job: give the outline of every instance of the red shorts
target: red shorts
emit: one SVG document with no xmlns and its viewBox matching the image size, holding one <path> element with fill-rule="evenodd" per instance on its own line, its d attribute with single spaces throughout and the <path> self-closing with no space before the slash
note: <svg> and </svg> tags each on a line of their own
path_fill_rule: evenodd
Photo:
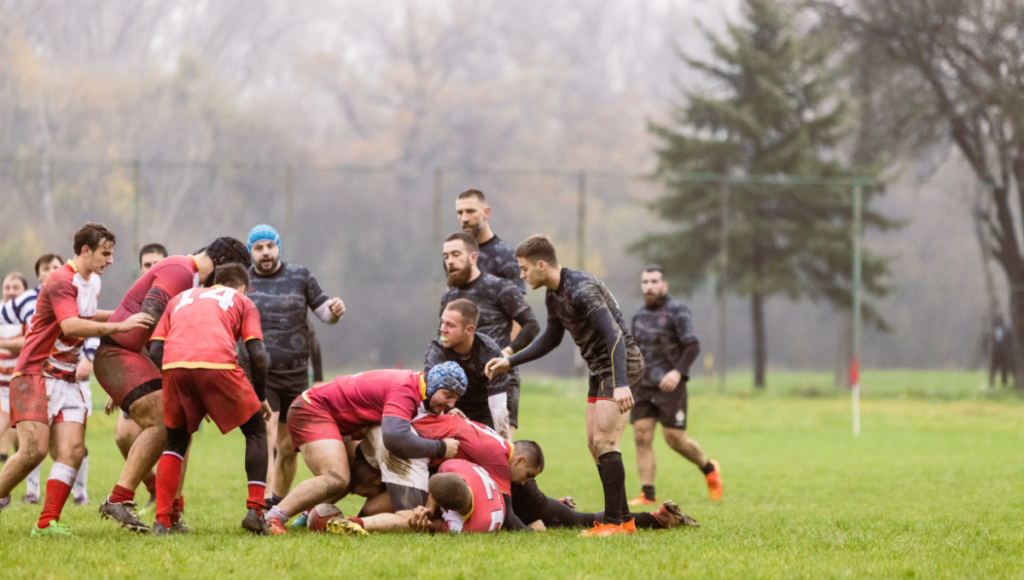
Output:
<svg viewBox="0 0 1024 580">
<path fill-rule="evenodd" d="M 187 427 L 189 433 L 196 432 L 205 415 L 209 414 L 222 433 L 227 433 L 245 423 L 261 408 L 261 404 L 242 370 L 238 368 L 232 369 L 190 369 L 179 368 L 164 370 L 162 396 L 165 425 L 169 428 Z"/>
<path fill-rule="evenodd" d="M 295 399 L 288 410 L 287 424 L 294 448 L 298 450 L 302 444 L 322 440 L 333 440 L 342 441 L 343 437 L 336 422 L 330 413 L 315 403 L 308 402 L 301 396 Z"/>
<path fill-rule="evenodd" d="M 49 418 L 48 399 L 46 389 L 46 377 L 42 375 L 29 375 L 17 375 L 11 380 L 10 389 L 10 412 L 11 426 L 21 421 L 28 420 L 41 422 L 49 425 Z"/>
<path fill-rule="evenodd" d="M 98 382 L 112 399 L 116 406 L 121 407 L 123 402 L 135 389 L 152 381 L 161 379 L 161 372 L 149 359 L 139 353 L 117 346 L 101 343 L 96 352 L 94 359 L 94 372 Z M 130 397 L 132 403 L 141 396 Z M 155 390 L 151 390 L 141 395 L 149 394 Z"/>
</svg>

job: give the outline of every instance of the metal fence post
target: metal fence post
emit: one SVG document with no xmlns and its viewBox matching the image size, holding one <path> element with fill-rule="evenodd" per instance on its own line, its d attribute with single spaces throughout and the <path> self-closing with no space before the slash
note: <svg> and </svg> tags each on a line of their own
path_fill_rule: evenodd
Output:
<svg viewBox="0 0 1024 580">
<path fill-rule="evenodd" d="M 725 392 L 726 388 L 727 368 L 727 292 L 728 268 L 729 212 L 729 204 L 730 184 L 728 179 L 723 176 L 720 185 L 720 245 L 719 268 L 717 296 L 718 306 L 718 352 L 716 356 L 718 360 L 717 366 L 718 374 L 718 388 L 720 392 Z"/>
<path fill-rule="evenodd" d="M 862 316 L 862 265 L 861 261 L 862 215 L 862 184 L 858 182 L 853 185 L 853 193 L 852 208 L 853 212 L 852 229 L 853 266 L 852 277 L 852 358 L 850 370 L 851 377 L 852 417 L 852 428 L 854 437 L 860 435 L 860 386 L 859 369 L 861 350 Z"/>
<path fill-rule="evenodd" d="M 285 237 L 289 242 L 289 248 L 295 247 L 294 238 L 294 216 L 295 212 L 294 175 L 294 165 L 288 164 L 285 169 Z M 285 258 L 281 255 L 281 259 Z"/>
<path fill-rule="evenodd" d="M 133 256 L 138 256 L 141 249 L 141 229 L 140 225 L 141 217 L 141 161 L 136 159 L 133 163 Z"/>
<path fill-rule="evenodd" d="M 433 249 L 435 253 L 441 248 L 443 235 L 442 228 L 443 198 L 443 174 L 441 168 L 435 168 L 434 175 L 433 191 L 434 197 L 433 244 Z M 439 298 L 442 293 L 444 284 L 443 280 L 439 281 L 436 267 L 431 270 L 436 273 L 431 277 L 434 281 L 434 296 Z"/>
<path fill-rule="evenodd" d="M 586 271 L 586 204 L 587 200 L 586 185 L 586 172 L 580 172 L 578 176 L 577 189 L 578 198 L 577 217 L 577 266 L 579 270 Z"/>
</svg>

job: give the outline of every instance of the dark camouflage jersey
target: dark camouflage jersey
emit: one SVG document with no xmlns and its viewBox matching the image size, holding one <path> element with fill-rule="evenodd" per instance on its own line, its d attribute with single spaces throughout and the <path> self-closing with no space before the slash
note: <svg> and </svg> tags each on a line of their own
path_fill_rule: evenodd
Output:
<svg viewBox="0 0 1024 580">
<path fill-rule="evenodd" d="M 511 334 L 514 318 L 530 308 L 524 296 L 514 284 L 507 280 L 485 272 L 461 288 L 452 287 L 442 296 L 440 313 L 442 313 L 447 305 L 454 300 L 462 298 L 468 299 L 476 304 L 480 310 L 476 333 L 486 335 L 492 339 L 503 349 L 511 344 Z"/>
<path fill-rule="evenodd" d="M 634 314 L 631 325 L 631 331 L 636 342 L 642 353 L 647 369 L 640 387 L 657 387 L 664 376 L 672 370 L 679 370 L 680 374 L 688 375 L 689 369 L 677 369 L 684 347 L 699 342 L 693 326 L 692 314 L 689 308 L 681 303 L 667 296 L 650 307 L 643 306 Z"/>
<path fill-rule="evenodd" d="M 283 382 L 308 383 L 308 361 L 310 353 L 310 335 L 307 323 L 308 310 L 318 308 L 329 300 L 311 273 L 304 267 L 292 264 L 283 263 L 273 275 L 265 276 L 257 274 L 254 267 L 249 269 L 250 285 L 247 295 L 259 309 L 265 345 L 269 359 L 269 371 L 268 384 L 273 385 Z"/>
<path fill-rule="evenodd" d="M 601 378 L 613 375 L 613 366 L 605 337 L 590 319 L 601 309 L 609 310 L 618 330 L 621 330 L 626 348 L 626 355 L 631 367 L 641 364 L 642 357 L 626 325 L 616 299 L 601 281 L 591 274 L 572 270 L 562 267 L 560 285 L 555 290 L 547 289 L 545 302 L 549 319 L 556 317 L 570 334 L 580 350 L 582 358 L 586 361 L 592 376 Z"/>
<path fill-rule="evenodd" d="M 462 410 L 469 419 L 494 427 L 488 403 L 489 396 L 508 392 L 510 382 L 513 378 L 512 373 L 497 373 L 493 380 L 489 380 L 484 371 L 487 362 L 494 358 L 499 358 L 503 356 L 497 343 L 488 336 L 477 334 L 469 354 L 464 358 L 452 349 L 443 347 L 439 340 L 432 340 L 425 355 L 424 370 L 429 373 L 430 369 L 443 362 L 453 361 L 459 364 L 467 374 L 468 384 L 466 394 L 457 401 L 456 407 Z"/>
<path fill-rule="evenodd" d="M 477 265 L 481 270 L 492 274 L 500 278 L 511 280 L 519 290 L 521 294 L 525 295 L 526 291 L 525 281 L 520 277 L 520 268 L 517 259 L 514 255 L 514 249 L 496 235 L 489 240 L 479 245 L 478 260 Z"/>
</svg>

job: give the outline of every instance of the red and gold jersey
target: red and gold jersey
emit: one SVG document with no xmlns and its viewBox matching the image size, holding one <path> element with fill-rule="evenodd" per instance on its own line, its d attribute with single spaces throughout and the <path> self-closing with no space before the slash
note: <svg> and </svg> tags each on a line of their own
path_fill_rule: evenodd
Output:
<svg viewBox="0 0 1024 580">
<path fill-rule="evenodd" d="M 8 387 L 16 366 L 18 354 L 12 352 L 4 349 L 0 349 L 0 387 Z M 24 336 L 26 328 L 25 324 L 0 324 L 0 339 L 10 339 Z"/>
<path fill-rule="evenodd" d="M 423 373 L 409 370 L 376 370 L 352 375 L 338 377 L 332 381 L 306 391 L 302 396 L 306 402 L 322 406 L 331 414 L 343 436 L 352 435 L 369 426 L 380 424 L 384 416 L 392 416 L 411 421 L 418 413 L 425 396 L 426 385 Z"/>
<path fill-rule="evenodd" d="M 454 459 L 443 462 L 437 473 L 454 473 L 462 478 L 468 485 L 472 493 L 473 504 L 468 515 L 462 516 L 456 512 L 442 509 L 444 524 L 442 531 L 453 533 L 486 533 L 500 531 L 505 518 L 505 508 L 503 498 L 496 484 L 483 467 L 464 460 Z"/>
<path fill-rule="evenodd" d="M 501 437 L 487 426 L 464 418 L 446 414 L 442 415 L 429 414 L 413 421 L 413 428 L 425 439 L 440 440 L 452 437 L 458 441 L 459 447 L 455 459 L 465 460 L 483 467 L 494 480 L 503 494 L 511 494 L 511 473 L 509 461 L 513 453 L 513 445 Z M 443 460 L 434 459 L 435 464 Z"/>
<path fill-rule="evenodd" d="M 62 333 L 60 323 L 64 320 L 75 317 L 89 319 L 95 316 L 101 284 L 99 274 L 94 274 L 87 280 L 82 277 L 73 262 L 69 261 L 48 276 L 41 289 L 31 327 L 26 336 L 25 344 L 15 368 L 15 375 L 22 374 L 43 375 L 69 382 L 76 382 L 76 370 L 85 339 L 69 337 Z"/>
<path fill-rule="evenodd" d="M 174 297 L 185 291 L 199 286 L 198 265 L 193 256 L 172 256 L 162 259 L 136 281 L 125 295 L 109 320 L 113 322 L 120 322 L 141 311 L 143 303 L 147 296 L 152 293 L 156 299 L 166 304 Z M 139 328 L 129 332 L 115 335 L 110 337 L 124 348 L 139 353 L 150 339 L 155 329 Z"/>
<path fill-rule="evenodd" d="M 263 339 L 259 312 L 251 300 L 235 289 L 218 285 L 211 288 L 200 288 L 190 289 L 172 298 L 153 332 L 152 340 L 164 340 L 163 369 L 183 368 L 196 369 L 234 369 L 237 365 L 235 346 L 239 340 Z"/>
</svg>

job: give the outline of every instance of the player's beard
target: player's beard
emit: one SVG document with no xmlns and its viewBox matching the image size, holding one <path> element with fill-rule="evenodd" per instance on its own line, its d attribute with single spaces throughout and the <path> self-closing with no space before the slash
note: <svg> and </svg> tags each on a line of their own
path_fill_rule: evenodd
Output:
<svg viewBox="0 0 1024 580">
<path fill-rule="evenodd" d="M 657 304 L 665 298 L 665 294 L 644 294 L 645 306 L 652 306 Z"/>
<path fill-rule="evenodd" d="M 271 261 L 270 267 L 267 269 L 262 269 L 262 262 L 255 262 L 255 268 L 257 272 L 262 275 L 270 274 L 276 271 L 278 267 L 279 262 L 279 258 L 276 258 Z"/>
<path fill-rule="evenodd" d="M 447 278 L 447 283 L 449 288 L 454 288 L 452 287 L 460 288 L 469 282 L 472 275 L 472 265 L 467 262 L 466 266 L 456 271 L 449 271 Z"/>
<path fill-rule="evenodd" d="M 478 239 L 480 232 L 482 229 L 482 223 L 478 223 L 471 225 L 463 226 L 463 231 L 471 235 L 474 239 Z"/>
</svg>

